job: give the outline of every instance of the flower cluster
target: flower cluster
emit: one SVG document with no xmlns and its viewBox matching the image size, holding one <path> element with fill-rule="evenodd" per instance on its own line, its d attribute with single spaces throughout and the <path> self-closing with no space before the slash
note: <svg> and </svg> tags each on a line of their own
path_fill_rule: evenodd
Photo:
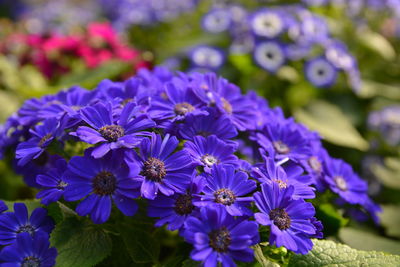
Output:
<svg viewBox="0 0 400 267">
<path fill-rule="evenodd" d="M 371 130 L 379 132 L 385 142 L 392 146 L 396 146 L 400 145 L 400 106 L 396 105 L 388 106 L 380 110 L 374 111 L 369 114 L 368 121 L 368 125 Z"/>
<path fill-rule="evenodd" d="M 215 7 L 204 16 L 202 22 L 203 29 L 207 32 L 215 34 L 228 33 L 230 37 L 230 45 L 226 51 L 216 47 L 202 45 L 193 49 L 189 56 L 193 68 L 198 69 L 215 70 L 222 66 L 227 55 L 244 54 L 251 54 L 255 63 L 261 68 L 271 73 L 276 73 L 282 66 L 300 61 L 304 64 L 304 73 L 309 82 L 319 88 L 329 87 L 335 83 L 339 73 L 344 72 L 347 76 L 350 86 L 355 90 L 360 89 L 360 76 L 356 60 L 350 54 L 345 45 L 331 36 L 326 20 L 322 17 L 310 12 L 307 8 L 300 5 L 274 6 L 259 9 L 254 11 L 250 11 L 238 5 L 225 5 Z"/>
<path fill-rule="evenodd" d="M 39 266 L 50 267 L 55 265 L 55 261 L 58 251 L 54 248 L 50 248 L 49 235 L 54 228 L 54 224 L 51 218 L 47 216 L 47 211 L 43 208 L 36 208 L 29 217 L 28 210 L 24 203 L 14 203 L 14 212 L 6 212 L 7 206 L 0 200 L 0 266 Z"/>
<path fill-rule="evenodd" d="M 31 64 L 39 68 L 40 70 L 47 78 L 52 79 L 70 71 L 77 62 L 84 65 L 88 68 L 94 68 L 110 60 L 118 60 L 132 64 L 132 68 L 135 70 L 142 67 L 146 67 L 148 63 L 142 60 L 140 56 L 140 52 L 123 43 L 116 33 L 108 23 L 93 23 L 88 25 L 87 29 L 83 34 L 62 35 L 54 33 L 46 34 L 33 34 L 13 33 L 6 36 L 0 44 L 0 52 L 5 55 L 10 57 L 17 58 L 20 65 Z"/>
<path fill-rule="evenodd" d="M 250 247 L 262 241 L 303 254 L 312 248 L 311 238 L 322 238 L 322 224 L 315 217 L 315 209 L 309 200 L 316 197 L 315 191 L 321 192 L 329 190 L 337 194 L 341 204 L 358 205 L 365 208 L 371 201 L 367 194 L 367 184 L 342 160 L 331 158 L 322 146 L 319 136 L 291 118 L 285 118 L 281 109 L 269 107 L 266 101 L 252 92 L 243 95 L 238 87 L 213 73 L 174 74 L 164 68 L 156 68 L 153 72 L 141 70 L 138 75 L 123 82 L 102 81 L 92 92 L 76 86 L 57 94 L 29 100 L 3 126 L 1 138 L 3 156 L 15 152 L 16 170 L 23 174 L 27 182 L 41 190 L 37 196 L 46 205 L 57 200 L 77 203 L 75 212 L 82 216 L 89 215 L 94 223 L 104 223 L 111 217 L 113 204 L 126 216 L 133 216 L 139 208 L 136 199 L 141 198 L 148 201 L 148 216 L 157 218 L 156 226 L 166 225 L 169 230 L 178 230 L 185 240 L 195 246 L 190 256 L 195 260 L 201 261 L 207 266 L 212 266 L 219 262 L 231 266 L 234 260 L 251 262 L 254 256 Z M 269 240 L 259 237 L 259 228 L 268 226 L 270 230 Z M 375 206 L 369 210 L 373 215 L 377 210 Z"/>
</svg>

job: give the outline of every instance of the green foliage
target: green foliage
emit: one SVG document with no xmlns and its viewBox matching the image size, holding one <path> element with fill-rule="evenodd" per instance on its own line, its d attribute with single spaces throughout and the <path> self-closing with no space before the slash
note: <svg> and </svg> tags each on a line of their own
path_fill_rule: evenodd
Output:
<svg viewBox="0 0 400 267">
<path fill-rule="evenodd" d="M 374 251 L 360 251 L 351 248 L 346 245 L 336 243 L 332 241 L 324 240 L 313 240 L 314 246 L 313 250 L 308 255 L 293 255 L 289 262 L 289 266 L 298 267 L 302 267 L 337 266 L 346 266 L 350 267 L 367 266 L 382 266 L 382 264 L 389 267 L 399 266 L 400 262 L 400 256 L 396 256 Z"/>
<path fill-rule="evenodd" d="M 324 226 L 324 235 L 326 236 L 330 236 L 336 234 L 339 230 L 339 229 L 347 224 L 349 220 L 343 217 L 341 213 L 332 204 L 328 203 L 323 203 L 325 204 L 317 205 L 316 212 L 317 218 L 321 220 Z"/>
<path fill-rule="evenodd" d="M 387 235 L 395 237 L 400 238 L 400 206 L 398 205 L 383 205 L 382 207 L 383 211 L 380 216 L 382 226 L 384 226 L 386 230 Z"/>
<path fill-rule="evenodd" d="M 305 109 L 298 109 L 294 114 L 298 120 L 306 125 L 312 130 L 317 131 L 325 140 L 337 145 L 354 148 L 364 151 L 368 149 L 368 143 L 359 133 L 350 121 L 347 115 L 340 110 L 337 106 L 321 100 L 311 102 Z"/>
</svg>

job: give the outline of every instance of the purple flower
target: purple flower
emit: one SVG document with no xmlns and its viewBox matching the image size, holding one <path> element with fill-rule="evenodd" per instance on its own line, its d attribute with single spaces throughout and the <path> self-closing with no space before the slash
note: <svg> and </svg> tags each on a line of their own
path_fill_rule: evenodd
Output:
<svg viewBox="0 0 400 267">
<path fill-rule="evenodd" d="M 93 222 L 99 224 L 106 222 L 110 215 L 113 201 L 125 216 L 133 216 L 136 212 L 138 207 L 133 199 L 141 195 L 139 190 L 140 186 L 139 178 L 140 166 L 131 161 L 129 165 L 127 165 L 124 159 L 124 154 L 120 151 L 114 151 L 107 154 L 101 158 L 97 159 L 90 156 L 90 152 L 88 149 L 83 157 L 76 156 L 71 159 L 68 166 L 68 171 L 64 176 L 65 182 L 68 184 L 64 191 L 64 198 L 68 201 L 75 201 L 86 198 L 79 203 L 76 210 L 81 217 L 90 214 Z"/>
<path fill-rule="evenodd" d="M 4 248 L 3 249 L 0 254 L 0 258 L 1 266 L 30 266 L 51 267 L 56 264 L 56 260 L 57 252 L 56 248 L 50 248 L 49 235 L 43 232 L 39 232 L 32 236 L 28 233 L 24 232 L 19 235 L 16 239 L 16 242 Z"/>
<path fill-rule="evenodd" d="M 283 246 L 296 253 L 305 254 L 312 249 L 313 245 L 309 237 L 316 234 L 316 230 L 310 219 L 316 214 L 314 208 L 311 203 L 307 203 L 302 199 L 293 199 L 294 186 L 290 186 L 286 188 L 280 188 L 278 184 L 274 183 L 270 184 L 261 184 L 262 192 L 256 192 L 254 195 L 255 202 L 257 207 L 261 212 L 255 214 L 256 221 L 260 224 L 270 226 L 270 235 L 269 242 L 279 247 Z"/>
<path fill-rule="evenodd" d="M 8 211 L 8 208 L 6 204 L 4 202 L 0 200 L 0 214 L 6 211 L 7 209 Z"/>
<path fill-rule="evenodd" d="M 336 80 L 337 75 L 337 71 L 335 67 L 327 60 L 323 57 L 319 57 L 311 60 L 306 63 L 305 68 L 305 73 L 306 77 L 309 81 L 311 83 L 317 87 L 323 88 L 330 87 Z"/>
<path fill-rule="evenodd" d="M 39 185 L 43 187 L 42 191 L 41 191 L 35 196 L 39 199 L 42 199 L 41 203 L 45 205 L 49 205 L 50 203 L 58 201 L 64 194 L 64 190 L 67 185 L 64 178 L 65 171 L 67 170 L 67 163 L 64 159 L 60 159 L 55 162 L 54 168 L 49 169 L 46 173 L 40 174 L 36 177 L 36 181 Z"/>
<path fill-rule="evenodd" d="M 169 197 L 175 193 L 184 193 L 187 187 L 190 183 L 194 167 L 190 156 L 186 150 L 182 150 L 175 153 L 172 152 L 178 147 L 179 142 L 177 138 L 168 134 L 163 138 L 159 135 L 152 133 L 150 138 L 145 138 L 139 146 L 140 154 L 133 154 L 133 157 L 129 157 L 131 162 L 136 162 L 140 165 L 141 185 L 141 194 L 144 198 L 153 199 L 157 196 L 158 191 Z"/>
<path fill-rule="evenodd" d="M 158 195 L 154 200 L 150 200 L 148 210 L 148 216 L 153 217 L 160 217 L 160 219 L 156 222 L 155 226 L 159 227 L 165 224 L 168 224 L 167 229 L 172 231 L 177 230 L 181 228 L 188 217 L 198 212 L 197 208 L 194 206 L 193 202 L 194 194 L 200 193 L 204 185 L 204 179 L 200 176 L 195 176 L 195 173 L 194 173 L 192 182 L 186 192 L 182 193 L 176 193 L 172 196 Z"/>
<path fill-rule="evenodd" d="M 30 132 L 33 136 L 27 141 L 21 143 L 17 146 L 16 153 L 16 157 L 19 161 L 18 160 L 18 165 L 22 166 L 33 160 L 38 158 L 45 150 L 52 141 L 60 136 L 64 130 L 64 122 L 62 118 L 60 122 L 60 120 L 56 118 L 49 118 L 41 124 L 37 125 L 34 130 L 30 130 Z"/>
<path fill-rule="evenodd" d="M 215 165 L 212 169 L 210 174 L 205 174 L 206 182 L 202 192 L 205 194 L 199 195 L 194 204 L 200 207 L 207 206 L 214 203 L 218 203 L 224 206 L 224 207 L 230 215 L 235 216 L 251 215 L 252 213 L 248 208 L 254 197 L 247 196 L 256 189 L 256 184 L 253 180 L 249 180 L 247 174 L 240 171 L 235 173 L 235 167 L 228 165 Z"/>
<path fill-rule="evenodd" d="M 221 164 L 226 165 L 238 166 L 238 158 L 234 155 L 235 147 L 230 145 L 219 139 L 214 135 L 206 137 L 198 136 L 193 137 L 193 141 L 189 141 L 185 143 L 185 147 L 193 159 L 196 164 L 204 167 L 204 171 L 208 173 L 211 171 L 212 166 Z"/>
<path fill-rule="evenodd" d="M 202 115 L 196 116 L 188 115 L 186 118 L 184 123 L 180 125 L 178 132 L 181 138 L 188 140 L 193 140 L 194 137 L 198 135 L 205 137 L 212 135 L 216 135 L 220 139 L 226 141 L 238 135 L 238 133 L 236 129 L 228 117 L 224 115 L 218 116 L 215 111 L 208 110 L 210 114 L 208 115 Z"/>
<path fill-rule="evenodd" d="M 216 8 L 211 10 L 208 13 L 202 17 L 202 26 L 205 31 L 212 33 L 220 33 L 225 31 L 228 30 L 231 25 L 232 21 L 231 20 L 231 15 L 228 9 L 224 8 Z"/>
<path fill-rule="evenodd" d="M 104 104 L 100 102 L 93 106 L 89 106 L 81 110 L 81 118 L 92 127 L 80 126 L 75 133 L 80 139 L 90 144 L 100 144 L 92 150 L 92 157 L 99 158 L 103 156 L 109 151 L 123 147 L 128 148 L 133 148 L 137 146 L 143 138 L 142 135 L 149 135 L 142 130 L 155 126 L 155 123 L 149 119 L 146 115 L 139 112 L 139 107 L 133 102 L 127 104 L 121 112 L 118 120 L 114 120 L 111 103 Z"/>
<path fill-rule="evenodd" d="M 284 65 L 286 58 L 286 54 L 285 49 L 283 45 L 276 41 L 267 41 L 259 42 L 254 49 L 253 56 L 255 62 L 262 68 L 269 72 L 274 73 L 280 69 Z"/>
<path fill-rule="evenodd" d="M 282 189 L 292 186 L 294 187 L 293 198 L 296 199 L 302 198 L 305 199 L 310 199 L 315 198 L 314 188 L 309 185 L 313 182 L 312 177 L 307 175 L 303 175 L 304 172 L 302 168 L 297 165 L 293 164 L 289 164 L 284 168 L 278 165 L 270 158 L 264 157 L 264 164 L 260 165 L 253 169 L 252 175 L 261 182 L 271 184 L 275 183 Z"/>
<path fill-rule="evenodd" d="M 325 161 L 325 166 L 326 174 L 325 179 L 329 187 L 333 192 L 337 193 L 340 197 L 346 201 L 351 204 L 363 204 L 367 195 L 367 183 L 361 179 L 359 177 L 353 170 L 351 166 L 343 161 L 339 159 L 334 159 L 332 158 Z"/>
<path fill-rule="evenodd" d="M 235 266 L 234 260 L 249 262 L 253 260 L 253 250 L 249 247 L 259 242 L 258 225 L 254 222 L 241 219 L 236 219 L 227 213 L 221 205 L 211 205 L 201 209 L 199 217 L 189 217 L 184 224 L 185 229 L 183 235 L 186 241 L 194 245 L 194 249 L 191 254 L 191 258 L 197 261 L 202 261 L 205 267 L 217 266 L 218 261 L 224 266 Z"/>
<path fill-rule="evenodd" d="M 47 216 L 47 211 L 42 208 L 36 208 L 32 213 L 30 217 L 28 215 L 28 210 L 25 204 L 21 203 L 14 203 L 14 212 L 6 212 L 0 215 L 0 245 L 8 245 L 14 242 L 17 237 L 19 233 L 28 233 L 33 236 L 35 234 L 40 231 L 50 234 L 54 227 L 54 223 L 52 219 Z"/>
<path fill-rule="evenodd" d="M 260 37 L 268 38 L 270 39 L 275 38 L 281 34 L 285 30 L 286 26 L 285 17 L 282 15 L 280 10 L 277 10 L 264 8 L 259 10 L 253 14 L 250 20 L 250 26 L 254 34 Z"/>
<path fill-rule="evenodd" d="M 25 126 L 31 126 L 40 121 L 40 117 L 38 117 L 38 112 L 45 107 L 52 104 L 56 96 L 50 95 L 49 96 L 45 96 L 39 99 L 35 98 L 25 101 L 21 108 L 17 111 L 18 116 L 19 123 Z"/>
<path fill-rule="evenodd" d="M 214 47 L 202 45 L 196 47 L 191 51 L 190 56 L 191 62 L 195 68 L 205 68 L 211 70 L 216 70 L 221 67 L 225 60 L 225 58 L 224 53 L 220 50 Z"/>
<path fill-rule="evenodd" d="M 165 85 L 165 89 L 160 95 L 153 98 L 151 102 L 151 106 L 149 110 L 149 114 L 151 118 L 158 120 L 172 119 L 172 121 L 178 120 L 182 120 L 189 114 L 197 115 L 202 114 L 207 115 L 208 113 L 204 110 L 200 109 L 206 105 L 194 94 L 194 92 L 189 86 L 189 82 L 185 79 L 176 78 L 169 82 Z"/>
</svg>

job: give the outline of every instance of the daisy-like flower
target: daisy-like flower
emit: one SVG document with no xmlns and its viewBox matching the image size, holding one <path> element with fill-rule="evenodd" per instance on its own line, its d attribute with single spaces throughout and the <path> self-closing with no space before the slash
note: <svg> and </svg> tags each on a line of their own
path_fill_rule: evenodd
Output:
<svg viewBox="0 0 400 267">
<path fill-rule="evenodd" d="M 319 57 L 311 60 L 306 63 L 305 69 L 305 73 L 306 77 L 311 83 L 317 87 L 323 88 L 330 87 L 336 80 L 337 75 L 337 71 L 335 67 L 327 60 L 323 57 Z"/>
<path fill-rule="evenodd" d="M 39 174 L 36 178 L 36 182 L 44 188 L 35 196 L 39 199 L 42 199 L 41 203 L 45 205 L 49 205 L 50 203 L 58 201 L 64 194 L 64 190 L 67 185 L 64 178 L 64 175 L 67 169 L 67 163 L 64 159 L 60 159 L 55 162 L 55 166 L 47 171 L 43 174 Z"/>
<path fill-rule="evenodd" d="M 304 172 L 302 168 L 297 165 L 289 163 L 285 168 L 277 165 L 273 159 L 263 156 L 264 163 L 254 168 L 252 174 L 257 179 L 262 183 L 266 183 L 270 184 L 275 183 L 282 189 L 292 186 L 294 187 L 293 198 L 296 199 L 302 198 L 305 199 L 310 199 L 315 198 L 314 188 L 310 186 L 313 182 L 312 177 L 308 175 L 303 175 Z"/>
<path fill-rule="evenodd" d="M 222 66 L 223 62 L 224 64 L 225 58 L 224 53 L 220 50 L 214 47 L 202 45 L 203 46 L 198 46 L 193 49 L 190 54 L 190 58 L 193 65 L 198 68 L 206 68 L 211 70 L 215 70 Z"/>
<path fill-rule="evenodd" d="M 202 191 L 204 194 L 199 195 L 195 201 L 195 205 L 200 207 L 207 206 L 214 203 L 218 203 L 224 206 L 228 213 L 233 216 L 251 215 L 252 213 L 248 208 L 252 200 L 253 202 L 253 197 L 247 196 L 256 189 L 256 184 L 253 180 L 249 180 L 247 174 L 240 171 L 235 173 L 235 167 L 228 165 L 217 165 L 212 168 L 211 173 L 206 175 L 206 183 Z"/>
<path fill-rule="evenodd" d="M 140 113 L 139 108 L 135 103 L 131 102 L 125 106 L 117 121 L 113 117 L 113 112 L 111 103 L 104 104 L 102 103 L 98 103 L 93 106 L 89 106 L 81 110 L 81 114 L 82 120 L 86 122 L 91 127 L 85 126 L 80 126 L 74 134 L 81 139 L 81 140 L 90 144 L 100 144 L 92 150 L 92 157 L 99 158 L 105 155 L 109 151 L 123 147 L 128 148 L 133 148 L 137 146 L 143 138 L 143 135 L 148 135 L 143 130 L 153 127 L 155 123 L 147 117 L 147 115 Z"/>
<path fill-rule="evenodd" d="M 140 165 L 141 185 L 140 193 L 143 197 L 149 199 L 154 199 L 157 195 L 159 191 L 169 197 L 175 193 L 184 193 L 187 187 L 191 183 L 191 178 L 194 168 L 192 160 L 189 154 L 186 150 L 183 150 L 173 153 L 178 146 L 179 142 L 177 138 L 168 134 L 163 138 L 159 135 L 152 133 L 150 137 L 143 140 L 139 148 L 140 152 L 137 154 L 133 154 L 133 157 L 129 157 L 131 162 L 136 162 Z"/>
<path fill-rule="evenodd" d="M 202 26 L 205 31 L 212 33 L 220 33 L 225 31 L 228 30 L 231 25 L 232 21 L 231 20 L 231 14 L 228 9 L 222 8 L 215 8 L 207 13 L 202 19 Z"/>
<path fill-rule="evenodd" d="M 6 204 L 4 202 L 0 200 L 0 214 L 6 211 L 7 209 L 8 211 L 8 208 Z"/>
<path fill-rule="evenodd" d="M 178 121 L 182 120 L 189 114 L 197 115 L 202 114 L 208 115 L 207 111 L 201 109 L 206 106 L 194 93 L 192 89 L 188 85 L 190 84 L 183 79 L 176 78 L 170 82 L 165 85 L 165 90 L 161 92 L 160 96 L 156 96 L 152 99 L 151 104 L 149 111 L 150 117 L 156 120 L 172 119 L 172 121 Z"/>
<path fill-rule="evenodd" d="M 185 147 L 197 165 L 204 167 L 204 172 L 210 173 L 213 166 L 218 164 L 237 166 L 238 164 L 238 158 L 234 155 L 235 147 L 219 139 L 214 135 L 206 137 L 198 136 L 193 137 L 193 141 L 189 141 L 185 143 Z"/>
<path fill-rule="evenodd" d="M 328 158 L 325 162 L 325 170 L 326 172 L 325 179 L 329 187 L 333 192 L 337 193 L 340 197 L 346 201 L 351 204 L 363 204 L 367 195 L 367 183 L 364 181 L 355 173 L 350 165 L 339 159 Z"/>
<path fill-rule="evenodd" d="M 262 212 L 254 214 L 256 221 L 260 224 L 270 226 L 270 235 L 269 242 L 279 247 L 283 246 L 296 253 L 305 254 L 312 249 L 313 245 L 309 237 L 316 234 L 316 230 L 311 220 L 315 214 L 315 210 L 311 203 L 306 202 L 302 199 L 295 200 L 292 198 L 294 190 L 293 186 L 281 189 L 277 183 L 268 184 L 266 183 L 261 185 L 262 192 L 255 192 L 254 197 L 256 206 Z"/>
<path fill-rule="evenodd" d="M 35 129 L 30 130 L 31 135 L 34 135 L 28 141 L 20 143 L 17 147 L 16 152 L 16 157 L 18 160 L 18 165 L 22 166 L 35 159 L 42 155 L 42 154 L 54 139 L 60 137 L 64 130 L 64 119 L 48 118 L 43 123 L 36 126 Z"/>
<path fill-rule="evenodd" d="M 67 173 L 64 175 L 64 179 L 67 184 L 64 191 L 64 198 L 68 201 L 75 201 L 86 198 L 77 205 L 76 212 L 81 216 L 85 216 L 89 214 L 93 222 L 99 224 L 106 222 L 110 215 L 113 202 L 124 215 L 129 216 L 133 216 L 136 212 L 138 207 L 134 199 L 140 196 L 140 179 L 139 175 L 140 169 L 139 165 L 131 161 L 128 166 L 124 159 L 124 154 L 120 151 L 114 151 L 107 154 L 104 157 L 97 159 L 90 156 L 90 151 L 86 151 L 84 157 L 75 156 L 70 160 Z"/>
<path fill-rule="evenodd" d="M 275 41 L 267 41 L 259 42 L 254 49 L 253 56 L 255 62 L 262 68 L 270 72 L 274 73 L 278 70 L 284 65 L 286 58 L 286 54 L 285 49 L 283 45 Z"/>
<path fill-rule="evenodd" d="M 236 219 L 227 213 L 225 209 L 220 205 L 211 205 L 201 209 L 198 217 L 190 217 L 185 221 L 183 235 L 186 241 L 194 245 L 194 249 L 191 254 L 191 258 L 197 261 L 202 261 L 205 267 L 217 266 L 219 262 L 224 266 L 236 266 L 233 260 L 250 262 L 254 259 L 253 250 L 249 247 L 259 242 L 258 225 L 253 221 L 249 221 L 241 219 Z"/>
<path fill-rule="evenodd" d="M 17 238 L 16 242 L 7 247 L 3 248 L 0 254 L 0 258 L 1 266 L 43 267 L 50 267 L 54 266 L 56 262 L 57 252 L 56 248 L 50 248 L 50 244 L 48 234 L 43 232 L 39 232 L 32 236 L 28 233 L 21 233 Z"/>
<path fill-rule="evenodd" d="M 48 234 L 52 231 L 54 227 L 54 223 L 52 219 L 47 215 L 47 211 L 42 208 L 36 208 L 29 217 L 28 214 L 28 210 L 25 204 L 21 203 L 14 203 L 14 212 L 6 212 L 0 215 L 0 245 L 8 245 L 14 242 L 17 237 L 20 233 L 27 233 L 33 236 L 38 232 L 42 231 Z"/>
<path fill-rule="evenodd" d="M 196 174 L 194 171 L 192 181 L 185 193 L 176 193 L 172 196 L 166 196 L 161 194 L 157 196 L 154 200 L 150 200 L 148 210 L 148 216 L 153 217 L 161 217 L 155 224 L 156 227 L 160 227 L 165 224 L 167 224 L 167 229 L 172 231 L 177 230 L 181 228 L 188 217 L 197 214 L 198 210 L 193 203 L 194 194 L 198 194 L 202 189 L 204 185 L 204 179 L 200 176 L 196 176 Z"/>
<path fill-rule="evenodd" d="M 286 26 L 285 19 L 284 21 L 284 16 L 282 16 L 278 10 L 266 9 L 260 9 L 252 15 L 250 22 L 250 26 L 254 34 L 258 36 L 272 39 L 278 36 L 285 30 Z"/>
</svg>

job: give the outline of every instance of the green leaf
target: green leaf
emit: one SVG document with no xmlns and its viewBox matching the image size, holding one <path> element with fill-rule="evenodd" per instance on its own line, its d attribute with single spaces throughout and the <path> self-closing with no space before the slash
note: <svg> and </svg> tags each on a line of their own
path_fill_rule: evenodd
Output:
<svg viewBox="0 0 400 267">
<path fill-rule="evenodd" d="M 256 244 L 258 245 L 253 246 L 255 259 L 259 262 L 262 267 L 279 267 L 279 264 L 272 262 L 267 258 L 265 257 L 261 248 L 260 245 Z"/>
<path fill-rule="evenodd" d="M 369 146 L 367 141 L 363 138 L 352 124 L 346 114 L 343 113 L 337 106 L 324 101 L 318 100 L 309 104 L 306 109 L 299 109 L 294 112 L 295 117 L 301 122 L 308 126 L 312 130 L 317 131 L 325 140 L 337 145 L 354 148 L 364 151 L 368 149 Z"/>
<path fill-rule="evenodd" d="M 349 220 L 343 217 L 341 214 L 332 204 L 328 203 L 324 203 L 317 206 L 316 212 L 317 214 L 317 218 L 319 218 L 322 222 L 324 226 L 324 234 L 327 236 L 333 235 L 337 233 L 339 229 L 347 224 Z"/>
<path fill-rule="evenodd" d="M 296 254 L 292 256 L 289 262 L 289 266 L 296 267 L 308 267 L 331 266 L 331 267 L 338 266 L 358 267 L 362 266 L 366 267 L 371 266 L 386 266 L 384 267 L 399 266 L 400 262 L 400 256 L 389 255 L 381 252 L 364 251 L 360 251 L 353 249 L 346 245 L 336 243 L 332 241 L 324 240 L 313 240 L 314 245 L 313 250 L 306 255 L 302 255 Z"/>
<path fill-rule="evenodd" d="M 126 246 L 128 252 L 134 262 L 138 263 L 157 262 L 159 255 L 160 251 L 160 247 L 159 242 L 156 241 L 152 235 L 138 227 L 130 225 L 124 224 L 120 224 L 118 228 L 121 236 Z"/>
<path fill-rule="evenodd" d="M 368 80 L 363 80 L 361 89 L 358 93 L 359 97 L 369 98 L 377 96 L 381 96 L 386 97 L 390 99 L 396 100 L 400 100 L 400 93 L 399 86 L 398 86 L 383 84 Z"/>
<path fill-rule="evenodd" d="M 10 211 L 14 211 L 13 209 L 14 203 L 24 203 L 27 207 L 29 213 L 32 213 L 33 210 L 39 207 L 41 207 L 40 202 L 37 200 L 23 200 L 9 201 L 5 201 L 4 199 L 5 204 L 8 206 L 9 210 Z"/>
<path fill-rule="evenodd" d="M 390 188 L 396 189 L 400 189 L 400 178 L 399 174 L 400 172 L 400 168 L 399 166 L 400 162 L 398 159 L 392 158 L 385 158 L 385 165 L 377 164 L 379 163 L 374 164 L 370 168 L 374 175 L 386 186 Z"/>
<path fill-rule="evenodd" d="M 380 215 L 381 224 L 385 227 L 387 235 L 396 237 L 400 238 L 400 206 L 392 205 L 382 205 L 383 212 Z"/>
<path fill-rule="evenodd" d="M 367 231 L 364 231 L 349 227 L 341 229 L 339 233 L 339 238 L 346 244 L 352 247 L 352 248 L 369 251 L 383 251 L 394 254 L 400 254 L 400 242 L 383 237 Z"/>
<path fill-rule="evenodd" d="M 394 48 L 388 40 L 384 37 L 378 33 L 373 32 L 369 30 L 364 30 L 360 33 L 356 35 L 364 46 L 375 52 L 385 59 L 386 60 L 394 60 L 396 56 L 396 52 Z"/>
<path fill-rule="evenodd" d="M 93 266 L 105 259 L 111 252 L 112 248 L 112 242 L 110 237 L 98 226 L 94 225 L 83 218 L 70 217 L 57 225 L 51 236 L 51 244 L 56 247 L 58 251 L 57 266 L 62 267 L 74 267 L 72 266 L 88 267 Z"/>
</svg>

